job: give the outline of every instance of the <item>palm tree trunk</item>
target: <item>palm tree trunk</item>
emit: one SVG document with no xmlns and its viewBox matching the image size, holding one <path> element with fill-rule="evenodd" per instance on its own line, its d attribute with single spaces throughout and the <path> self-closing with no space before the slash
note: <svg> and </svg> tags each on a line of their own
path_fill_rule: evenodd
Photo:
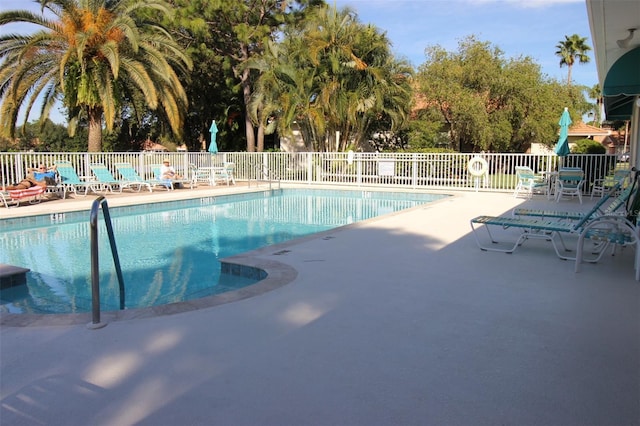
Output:
<svg viewBox="0 0 640 426">
<path fill-rule="evenodd" d="M 245 123 L 247 143 L 247 152 L 255 152 L 255 137 L 253 125 L 249 116 L 248 116 L 245 111 Z"/>
<path fill-rule="evenodd" d="M 265 129 L 264 127 L 261 123 L 258 127 L 257 142 L 257 152 L 263 152 L 264 150 L 264 143 Z"/>
<path fill-rule="evenodd" d="M 89 124 L 88 129 L 88 152 L 101 152 L 102 132 L 102 109 L 95 107 L 90 107 L 88 111 Z"/>
<path fill-rule="evenodd" d="M 251 99 L 250 67 L 246 67 L 241 74 L 241 84 L 243 92 L 243 99 L 245 107 L 245 128 L 247 143 L 247 152 L 255 152 L 255 136 L 253 124 L 250 117 L 249 107 Z M 248 48 L 243 45 L 242 49 L 243 53 L 243 57 L 248 58 Z"/>
</svg>

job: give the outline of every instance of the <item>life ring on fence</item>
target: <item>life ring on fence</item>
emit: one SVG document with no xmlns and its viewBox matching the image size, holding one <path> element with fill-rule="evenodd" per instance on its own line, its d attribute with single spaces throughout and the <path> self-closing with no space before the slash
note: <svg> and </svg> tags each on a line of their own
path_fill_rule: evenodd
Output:
<svg viewBox="0 0 640 426">
<path fill-rule="evenodd" d="M 476 156 L 469 161 L 467 165 L 468 172 L 474 177 L 478 177 L 482 176 L 486 174 L 488 169 L 488 164 L 486 160 L 482 157 Z"/>
</svg>

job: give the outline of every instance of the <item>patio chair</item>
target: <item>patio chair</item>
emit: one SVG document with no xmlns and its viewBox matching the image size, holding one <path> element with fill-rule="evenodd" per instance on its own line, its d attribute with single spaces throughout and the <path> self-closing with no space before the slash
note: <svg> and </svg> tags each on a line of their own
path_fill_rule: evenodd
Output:
<svg viewBox="0 0 640 426">
<path fill-rule="evenodd" d="M 594 196 L 602 196 L 612 188 L 617 185 L 620 186 L 624 186 L 624 183 L 630 174 L 630 170 L 626 169 L 619 169 L 615 170 L 613 174 L 610 174 L 605 177 L 601 179 L 597 179 L 593 182 L 592 187 L 591 194 L 590 198 L 593 199 Z"/>
<path fill-rule="evenodd" d="M 219 182 L 223 182 L 228 186 L 232 183 L 235 185 L 234 175 L 235 165 L 236 164 L 227 162 L 221 167 L 211 167 L 210 185 L 215 185 Z"/>
<path fill-rule="evenodd" d="M 582 169 L 578 168 L 559 168 L 556 183 L 556 202 L 559 202 L 563 196 L 578 197 L 580 204 L 582 204 L 582 188 L 584 184 L 584 173 Z"/>
<path fill-rule="evenodd" d="M 91 183 L 81 180 L 71 162 L 61 160 L 56 162 L 56 169 L 60 178 L 60 185 L 62 185 L 63 191 L 63 198 L 66 198 L 66 192 L 71 191 L 77 195 L 78 191 L 82 189 L 84 190 L 83 196 L 87 195 L 88 191 L 91 187 Z"/>
<path fill-rule="evenodd" d="M 210 170 L 200 167 L 199 167 L 194 164 L 189 164 L 189 168 L 191 175 L 192 180 L 196 186 L 200 183 L 204 183 L 209 184 L 210 180 L 210 174 L 211 176 Z"/>
<path fill-rule="evenodd" d="M 231 162 L 226 162 L 224 165 L 225 172 L 227 176 L 227 184 L 232 183 L 233 185 L 237 184 L 235 182 L 235 163 Z"/>
<path fill-rule="evenodd" d="M 551 242 L 558 257 L 565 260 L 576 260 L 563 253 L 569 252 L 563 236 L 571 235 L 577 237 L 582 233 L 589 223 L 597 218 L 604 217 L 610 218 L 615 217 L 626 218 L 622 215 L 610 216 L 601 216 L 597 213 L 609 196 L 608 194 L 580 218 L 575 221 L 568 221 L 563 218 L 530 217 L 520 216 L 516 217 L 496 216 L 479 216 L 471 219 L 470 224 L 478 247 L 484 251 L 494 251 L 508 253 L 512 253 L 528 239 L 541 239 Z M 498 227 L 504 229 L 513 228 L 520 231 L 512 246 L 508 243 L 507 248 L 496 246 L 499 242 L 493 237 L 490 227 Z M 485 244 L 479 236 L 479 230 L 475 225 L 484 225 L 489 239 L 490 244 Z M 596 245 L 595 251 L 604 250 L 609 243 Z M 638 189 L 634 184 L 634 204 L 638 198 Z M 557 239 L 563 251 L 562 255 L 559 249 Z"/>
<path fill-rule="evenodd" d="M 17 207 L 23 199 L 29 199 L 30 204 L 36 204 L 40 202 L 42 198 L 42 194 L 46 192 L 46 188 L 42 186 L 38 185 L 25 189 L 4 190 L 0 191 L 0 201 L 6 208 L 10 208 L 10 204 L 16 204 L 12 207 Z"/>
<path fill-rule="evenodd" d="M 93 184 L 94 189 L 97 189 L 101 191 L 109 191 L 114 192 L 114 188 L 119 190 L 117 191 L 121 193 L 125 184 L 124 182 L 116 180 L 108 168 L 104 164 L 100 163 L 91 163 L 90 168 L 92 172 L 96 179 L 97 183 Z"/>
<path fill-rule="evenodd" d="M 516 166 L 515 168 L 516 176 L 518 180 L 513 196 L 517 198 L 520 193 L 524 193 L 529 199 L 536 193 L 547 195 L 549 195 L 549 186 L 548 181 L 543 177 L 545 176 L 535 174 L 533 170 L 529 167 L 523 166 Z"/>
<path fill-rule="evenodd" d="M 192 176 L 193 182 L 197 185 L 198 182 L 206 183 L 212 186 L 216 186 L 218 182 L 223 182 L 228 185 L 232 184 L 235 185 L 234 170 L 235 172 L 235 164 L 231 162 L 226 162 L 223 166 L 203 167 L 196 167 L 195 165 L 191 165 Z"/>
<path fill-rule="evenodd" d="M 114 163 L 114 166 L 122 178 L 123 181 L 126 182 L 126 186 L 132 189 L 136 187 L 138 192 L 140 191 L 144 185 L 151 193 L 152 189 L 153 183 L 145 180 L 139 175 L 133 166 L 129 163 Z"/>
</svg>

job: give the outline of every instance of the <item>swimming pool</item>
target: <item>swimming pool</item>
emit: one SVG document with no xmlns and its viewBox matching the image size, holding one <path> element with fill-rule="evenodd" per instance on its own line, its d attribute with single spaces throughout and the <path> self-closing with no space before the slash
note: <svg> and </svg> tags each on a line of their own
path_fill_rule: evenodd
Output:
<svg viewBox="0 0 640 426">
<path fill-rule="evenodd" d="M 435 194 L 375 191 L 282 189 L 270 191 L 220 196 L 115 208 L 110 210 L 125 285 L 126 305 L 128 309 L 154 306 L 195 299 L 239 289 L 259 281 L 263 276 L 247 276 L 222 273 L 219 259 L 430 202 L 447 196 Z M 2 290 L 0 296 L 0 311 L 11 313 L 70 313 L 91 311 L 90 233 L 87 212 L 74 212 L 15 219 L 0 220 L 0 263 L 32 269 L 27 275 L 27 284 Z M 100 214 L 99 233 L 101 310 L 119 310 L 119 294 L 118 283 L 104 223 Z"/>
</svg>

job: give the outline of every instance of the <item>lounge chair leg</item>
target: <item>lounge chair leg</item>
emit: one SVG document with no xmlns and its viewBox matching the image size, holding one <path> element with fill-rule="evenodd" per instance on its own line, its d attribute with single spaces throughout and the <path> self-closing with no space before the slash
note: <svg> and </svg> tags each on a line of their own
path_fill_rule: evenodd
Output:
<svg viewBox="0 0 640 426">
<path fill-rule="evenodd" d="M 471 222 L 472 229 L 476 242 L 477 246 L 483 251 L 492 251 L 505 253 L 510 254 L 514 252 L 519 246 L 523 244 L 527 237 L 525 233 L 522 233 L 511 248 L 504 249 L 500 248 L 490 247 L 482 244 L 478 235 L 478 229 L 475 228 L 473 222 Z M 499 244 L 499 242 L 494 239 L 487 225 L 483 225 L 489 237 L 490 242 L 493 244 Z"/>
</svg>

